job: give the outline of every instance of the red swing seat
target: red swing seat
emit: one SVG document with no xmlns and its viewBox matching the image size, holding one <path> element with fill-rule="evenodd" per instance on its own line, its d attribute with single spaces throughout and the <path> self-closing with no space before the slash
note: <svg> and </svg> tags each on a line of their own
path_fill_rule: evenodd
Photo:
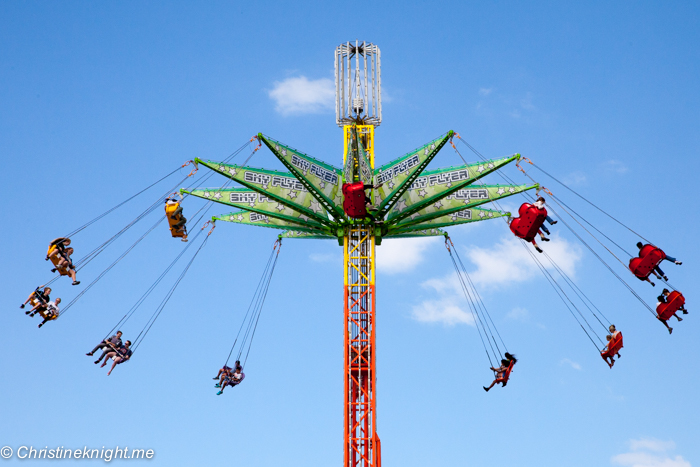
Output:
<svg viewBox="0 0 700 467">
<path fill-rule="evenodd" d="M 632 258 L 629 263 L 629 268 L 638 279 L 642 280 L 646 280 L 655 268 L 666 258 L 666 254 L 660 249 L 648 244 L 641 247 L 638 258 Z"/>
<path fill-rule="evenodd" d="M 667 303 L 660 303 L 657 307 L 656 311 L 659 319 L 663 321 L 669 320 L 685 303 L 685 299 L 681 293 L 677 291 L 672 291 L 667 298 Z"/>
<path fill-rule="evenodd" d="M 530 242 L 532 242 L 543 224 L 547 216 L 547 212 L 545 208 L 539 209 L 532 204 L 525 203 L 521 205 L 518 212 L 519 217 L 513 219 L 510 224 L 510 230 L 518 237 Z"/>
<path fill-rule="evenodd" d="M 608 350 L 601 352 L 601 355 L 604 360 L 609 357 L 612 357 L 618 353 L 623 346 L 623 340 L 622 333 L 618 332 L 611 340 L 608 344 Z"/>
<path fill-rule="evenodd" d="M 342 185 L 342 192 L 344 196 L 343 207 L 345 214 L 352 218 L 356 218 L 360 219 L 367 216 L 366 204 L 364 188 L 364 183 L 361 181 L 353 183 L 346 183 Z"/>
<path fill-rule="evenodd" d="M 502 378 L 498 378 L 496 379 L 496 383 L 502 383 L 502 386 L 505 387 L 509 379 L 510 375 L 515 363 L 513 360 L 511 360 L 508 367 L 507 368 L 503 377 Z"/>
</svg>

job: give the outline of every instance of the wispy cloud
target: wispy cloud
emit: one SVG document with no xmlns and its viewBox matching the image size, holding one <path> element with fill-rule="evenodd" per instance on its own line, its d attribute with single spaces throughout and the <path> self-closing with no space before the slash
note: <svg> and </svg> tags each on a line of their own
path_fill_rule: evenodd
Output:
<svg viewBox="0 0 700 467">
<path fill-rule="evenodd" d="M 492 87 L 490 88 L 480 88 L 478 92 L 480 96 L 488 96 L 492 93 L 493 89 Z"/>
<path fill-rule="evenodd" d="M 458 324 L 463 324 L 474 325 L 473 317 L 469 310 L 465 310 L 466 306 L 457 274 L 453 273 L 445 277 L 431 279 L 421 284 L 424 289 L 431 289 L 439 296 L 435 299 L 430 299 L 413 306 L 412 311 L 412 317 L 419 322 L 440 323 L 450 326 Z"/>
<path fill-rule="evenodd" d="M 571 360 L 567 358 L 565 358 L 560 361 L 560 365 L 567 365 L 574 369 L 579 371 L 583 369 L 582 368 L 580 364 Z"/>
<path fill-rule="evenodd" d="M 404 239 L 384 240 L 381 246 L 377 247 L 377 263 L 379 271 L 390 274 L 394 274 L 404 272 L 409 272 L 416 268 L 424 259 L 424 255 L 427 249 L 433 245 L 439 243 L 442 237 L 426 237 L 424 238 L 412 238 Z"/>
<path fill-rule="evenodd" d="M 520 307 L 516 307 L 507 313 L 506 316 L 509 319 L 517 321 L 527 321 L 530 315 L 528 310 Z"/>
<path fill-rule="evenodd" d="M 339 255 L 335 255 L 330 253 L 313 253 L 309 255 L 309 258 L 314 262 L 322 263 L 335 261 L 339 259 Z"/>
<path fill-rule="evenodd" d="M 607 160 L 603 165 L 605 171 L 609 173 L 623 174 L 628 172 L 629 168 L 622 162 L 617 160 Z"/>
<path fill-rule="evenodd" d="M 528 280 L 539 274 L 537 265 L 518 239 L 509 237 L 502 239 L 491 248 L 471 248 L 467 253 L 468 258 L 478 268 L 471 275 L 475 283 L 491 287 L 500 286 Z M 543 243 L 542 247 L 553 260 L 565 273 L 571 277 L 575 276 L 576 267 L 582 256 L 581 249 L 577 245 L 570 243 L 555 234 L 548 243 Z M 549 269 L 553 269 L 544 256 L 535 252 L 536 257 Z M 533 248 L 528 244 L 526 248 Z"/>
<path fill-rule="evenodd" d="M 651 438 L 644 438 L 636 440 L 630 440 L 630 452 L 616 455 L 611 458 L 612 464 L 630 467 L 692 467 L 690 463 L 681 456 L 672 454 L 669 452 L 675 450 L 675 443 L 672 441 L 663 441 Z"/>
<path fill-rule="evenodd" d="M 580 185 L 584 184 L 587 180 L 586 174 L 582 172 L 576 171 L 561 178 L 563 182 L 568 185 Z"/>
<path fill-rule="evenodd" d="M 275 102 L 275 110 L 284 116 L 330 112 L 335 108 L 335 85 L 333 80 L 325 78 L 314 80 L 310 80 L 304 76 L 292 77 L 274 83 L 273 89 L 268 92 L 269 97 Z"/>
</svg>

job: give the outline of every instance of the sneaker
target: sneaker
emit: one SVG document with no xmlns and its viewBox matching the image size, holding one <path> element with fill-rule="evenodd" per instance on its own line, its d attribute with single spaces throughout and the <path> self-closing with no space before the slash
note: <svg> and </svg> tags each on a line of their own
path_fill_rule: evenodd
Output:
<svg viewBox="0 0 700 467">
<path fill-rule="evenodd" d="M 543 241 L 547 241 L 546 242 L 550 241 L 550 239 L 546 237 L 541 237 L 542 242 Z"/>
<path fill-rule="evenodd" d="M 536 249 L 539 253 L 543 253 L 543 250 L 537 246 L 535 247 Z"/>
<path fill-rule="evenodd" d="M 669 280 L 667 276 L 663 276 L 664 280 L 664 281 L 668 281 Z"/>
<path fill-rule="evenodd" d="M 678 265 L 682 265 L 682 262 L 678 261 L 675 261 L 675 264 Z"/>
<path fill-rule="evenodd" d="M 655 286 L 655 283 L 650 281 L 650 284 L 653 286 Z"/>
<path fill-rule="evenodd" d="M 221 388 L 221 384 L 217 384 L 216 383 L 215 388 Z"/>
<path fill-rule="evenodd" d="M 211 379 L 216 380 L 220 379 L 218 378 L 220 377 L 214 377 Z"/>
<path fill-rule="evenodd" d="M 558 223 L 558 222 L 557 220 L 553 220 L 551 223 L 551 225 L 554 225 Z"/>
<path fill-rule="evenodd" d="M 25 304 L 21 304 L 20 307 L 22 309 L 26 308 L 25 307 Z"/>
<path fill-rule="evenodd" d="M 96 360 L 95 362 L 94 360 L 94 364 L 99 364 L 100 362 L 100 360 Z"/>
<path fill-rule="evenodd" d="M 218 391 L 216 395 L 221 395 L 222 393 L 222 391 L 219 391 L 219 393 Z"/>
<path fill-rule="evenodd" d="M 93 356 L 93 353 L 91 352 L 87 353 L 86 352 L 86 356 Z"/>
<path fill-rule="evenodd" d="M 27 311 L 26 310 L 25 315 L 29 315 L 30 313 L 30 311 Z"/>
<path fill-rule="evenodd" d="M 683 315 L 684 314 L 688 314 L 688 311 L 686 310 L 682 310 Z"/>
<path fill-rule="evenodd" d="M 673 328 L 669 328 L 669 334 L 672 334 Z"/>
<path fill-rule="evenodd" d="M 80 281 L 75 281 L 71 284 L 73 285 L 76 286 L 74 285 L 79 285 L 80 283 Z"/>
<path fill-rule="evenodd" d="M 38 328 L 41 328 L 42 327 L 44 323 L 40 323 L 38 326 Z"/>
<path fill-rule="evenodd" d="M 683 319 L 679 317 L 677 317 L 677 320 L 680 321 L 678 322 L 683 321 Z"/>
<path fill-rule="evenodd" d="M 485 387 L 482 388 L 487 392 L 489 391 L 489 388 Z"/>
<path fill-rule="evenodd" d="M 53 273 L 54 273 L 58 270 L 55 268 L 50 271 Z"/>
</svg>

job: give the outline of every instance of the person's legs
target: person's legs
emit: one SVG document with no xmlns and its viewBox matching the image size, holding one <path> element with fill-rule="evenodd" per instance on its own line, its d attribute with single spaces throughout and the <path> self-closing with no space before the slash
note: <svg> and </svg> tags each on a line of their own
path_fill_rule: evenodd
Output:
<svg viewBox="0 0 700 467">
<path fill-rule="evenodd" d="M 650 280 L 649 277 L 648 277 L 643 280 L 648 282 L 653 286 L 655 286 L 655 283 Z"/>
<path fill-rule="evenodd" d="M 679 322 L 683 320 L 682 318 L 678 317 L 676 313 L 675 312 L 673 316 L 676 317 Z"/>
<path fill-rule="evenodd" d="M 114 362 L 107 374 L 109 376 L 114 369 L 116 365 L 122 362 L 124 360 L 120 357 L 117 357 L 114 361 Z"/>
<path fill-rule="evenodd" d="M 108 355 L 111 353 L 114 353 L 113 349 L 109 346 L 105 344 L 105 345 L 101 347 L 103 351 L 99 358 L 94 362 L 96 364 L 100 362 L 103 358 L 108 358 L 112 355 Z"/>
<path fill-rule="evenodd" d="M 668 325 L 667 321 L 660 319 L 659 319 L 664 325 L 668 330 L 669 332 L 669 334 L 671 334 L 673 329 Z"/>
<path fill-rule="evenodd" d="M 537 244 L 534 239 L 531 242 L 534 246 L 536 250 L 540 253 L 544 252 L 543 251 Z"/>
<path fill-rule="evenodd" d="M 48 316 L 47 318 L 43 318 L 45 319 L 38 325 L 38 328 L 41 328 L 44 324 L 50 320 L 50 319 Z"/>
<path fill-rule="evenodd" d="M 545 220 L 551 225 L 555 225 L 558 221 L 554 220 L 549 216 L 546 216 Z"/>
<path fill-rule="evenodd" d="M 498 380 L 496 378 L 487 389 L 487 387 L 483 387 L 486 392 L 487 392 L 496 384 Z"/>
<path fill-rule="evenodd" d="M 654 270 L 657 274 L 661 276 L 666 280 L 668 280 L 665 274 L 658 265 L 654 268 Z"/>
<path fill-rule="evenodd" d="M 548 235 L 550 235 L 550 232 L 547 227 L 543 224 L 541 227 L 541 230 Z"/>
<path fill-rule="evenodd" d="M 664 259 L 673 263 L 678 264 L 682 264 L 677 259 L 668 255 L 666 255 L 666 257 Z"/>
<path fill-rule="evenodd" d="M 91 356 L 100 349 L 104 348 L 107 345 L 105 341 L 103 340 L 93 349 L 88 353 L 85 355 Z"/>
<path fill-rule="evenodd" d="M 105 352 L 105 360 L 100 367 L 105 367 L 109 359 L 115 356 L 116 356 L 116 352 L 112 351 L 110 352 Z M 99 363 L 99 360 L 95 362 L 95 363 Z"/>
</svg>

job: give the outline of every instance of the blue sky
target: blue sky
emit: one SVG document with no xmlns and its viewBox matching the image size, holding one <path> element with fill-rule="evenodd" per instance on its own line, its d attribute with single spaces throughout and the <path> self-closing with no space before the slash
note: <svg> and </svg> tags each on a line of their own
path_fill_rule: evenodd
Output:
<svg viewBox="0 0 700 467">
<path fill-rule="evenodd" d="M 384 163 L 452 129 L 489 158 L 522 153 L 683 261 L 664 269 L 688 300 L 690 313 L 671 336 L 560 223 L 553 231 L 554 241 L 545 247 L 625 335 L 623 358 L 610 370 L 501 222 L 482 223 L 450 232 L 510 350 L 521 358 L 506 389 L 481 390 L 492 376 L 477 334 L 453 285 L 451 264 L 440 240 L 387 243 L 378 248 L 378 427 L 385 465 L 481 466 L 495 461 L 508 466 L 592 466 L 683 467 L 699 465 L 696 343 L 698 332 L 692 277 L 698 277 L 696 180 L 700 119 L 698 5 L 693 2 L 588 3 L 578 5 L 549 2 L 471 4 L 463 3 L 374 2 L 369 9 L 322 2 L 96 3 L 5 2 L 0 5 L 0 148 L 4 165 L 0 180 L 5 190 L 3 233 L 7 261 L 0 327 L 0 394 L 3 404 L 0 446 L 149 448 L 156 452 L 152 465 L 338 466 L 342 461 L 342 255 L 333 242 L 285 241 L 246 371 L 245 384 L 216 398 L 211 378 L 225 359 L 277 233 L 229 224 L 220 224 L 133 360 L 108 377 L 84 356 L 122 316 L 182 248 L 161 226 L 77 303 L 68 315 L 40 329 L 17 308 L 35 286 L 51 277 L 43 253 L 49 240 L 69 231 L 194 157 L 220 161 L 259 131 L 332 164 L 342 164 L 342 136 L 328 101 L 335 46 L 355 38 L 376 43 L 382 49 L 383 123 L 376 133 L 377 162 Z M 75 237 L 77 257 L 113 234 L 150 202 L 145 195 Z M 79 288 L 58 280 L 54 294 L 68 301 L 146 229 L 156 218 L 146 220 L 82 271 Z M 621 243 L 633 248 L 638 238 L 592 211 L 534 170 L 533 175 Z M 136 335 L 175 277 L 169 277 L 124 331 L 126 339 Z M 281 168 L 269 151 L 263 149 L 249 162 L 255 166 Z M 637 292 L 653 306 L 659 288 L 629 280 Z M 447 146 L 430 167 L 460 164 L 460 158 Z M 512 167 L 505 171 L 520 184 L 528 181 Z M 202 203 L 188 199 L 185 212 L 195 212 Z M 96 465 L 104 461 L 63 462 L 67 465 Z M 516 210 L 520 198 L 503 204 Z M 468 161 L 477 157 L 460 147 Z"/>
</svg>

